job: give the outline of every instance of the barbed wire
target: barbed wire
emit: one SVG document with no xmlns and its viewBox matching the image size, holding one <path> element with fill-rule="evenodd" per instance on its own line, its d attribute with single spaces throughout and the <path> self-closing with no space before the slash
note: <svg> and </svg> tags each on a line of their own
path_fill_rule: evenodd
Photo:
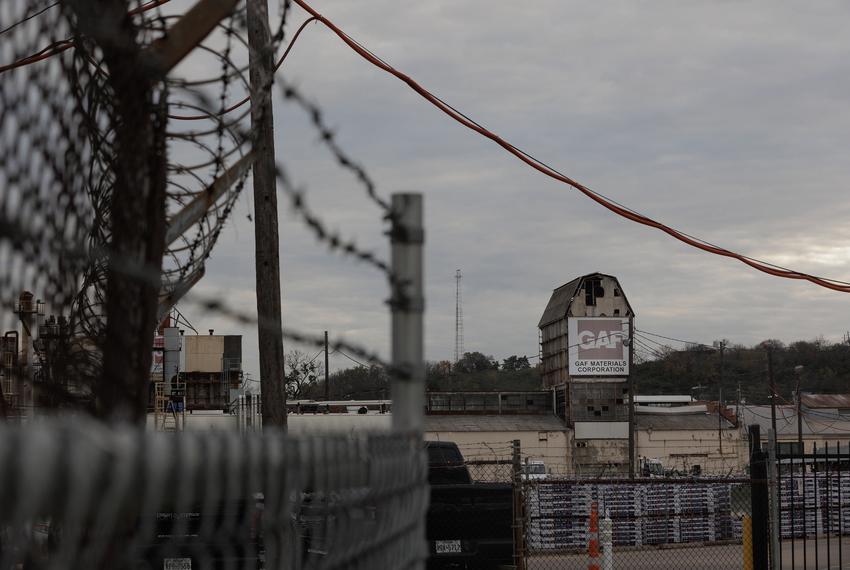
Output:
<svg viewBox="0 0 850 570">
<path fill-rule="evenodd" d="M 250 169 L 243 168 L 192 226 L 166 245 L 161 268 L 117 252 L 113 247 L 113 189 L 119 177 L 116 171 L 116 83 L 128 76 L 107 59 L 98 41 L 76 26 L 75 6 L 58 3 L 58 10 L 30 13 L 26 0 L 10 0 L 15 3 L 8 13 L 19 21 L 2 32 L 18 42 L 14 69 L 8 70 L 0 87 L 0 106 L 11 111 L 0 116 L 0 149 L 7 158 L 0 168 L 0 262 L 19 270 L 0 275 L 0 325 L 10 324 L 15 295 L 25 289 L 33 289 L 56 314 L 67 315 L 75 348 L 53 356 L 62 361 L 55 373 L 65 385 L 79 386 L 79 396 L 90 405 L 103 365 L 108 277 L 116 273 L 159 289 L 161 306 L 171 304 L 200 276 L 244 188 Z M 248 68 L 238 62 L 237 43 L 247 48 L 245 10 L 237 10 L 217 25 L 213 33 L 197 47 L 193 69 L 201 69 L 200 77 L 164 77 L 153 89 L 167 107 L 157 107 L 151 119 L 156 138 L 165 139 L 171 159 L 164 167 L 165 212 L 172 220 L 197 198 L 209 198 L 213 184 L 245 154 L 251 141 L 250 110 L 229 115 L 228 96 L 235 88 L 264 96 L 280 80 L 285 98 L 309 114 L 313 125 L 341 168 L 348 170 L 382 211 L 391 236 L 400 230 L 390 206 L 377 192 L 375 183 L 364 167 L 343 151 L 318 106 L 273 73 L 265 84 L 253 89 L 246 77 Z M 293 211 L 319 242 L 336 252 L 379 270 L 389 282 L 391 307 L 408 306 L 407 284 L 396 278 L 388 263 L 332 229 L 308 206 L 305 187 L 296 187 L 282 164 L 277 164 L 277 180 Z M 129 13 L 138 36 L 132 48 L 138 53 L 163 36 L 180 15 L 164 15 L 159 7 L 168 0 L 137 1 Z M 382 361 L 376 353 L 341 340 L 333 340 L 332 347 L 384 368 L 402 380 L 411 374 Z M 221 299 L 200 299 L 202 308 L 241 323 L 267 327 L 264 319 L 233 310 Z M 284 41 L 291 0 L 280 2 L 280 19 L 267 50 L 277 51 Z M 204 118 L 188 127 L 169 125 L 167 118 L 172 108 L 191 108 Z M 275 333 L 293 342 L 323 346 L 324 338 L 283 328 Z M 203 69 L 214 69 L 215 73 L 204 76 Z M 293 46 L 290 42 L 279 64 Z M 43 107 L 54 113 L 45 117 Z"/>
<path fill-rule="evenodd" d="M 274 321 L 254 314 L 238 310 L 228 305 L 221 298 L 205 297 L 193 294 L 187 295 L 187 301 L 194 303 L 206 310 L 235 321 L 244 325 L 255 325 L 279 335 L 284 339 L 297 343 L 319 347 L 325 347 L 325 340 L 324 335 L 315 335 L 286 328 L 278 329 Z M 374 365 L 382 367 L 389 373 L 402 380 L 410 379 L 411 371 L 384 361 L 377 353 L 340 339 L 328 338 L 328 346 L 335 351 L 348 352 Z"/>
<path fill-rule="evenodd" d="M 281 78 L 280 83 L 284 98 L 293 102 L 307 113 L 313 125 L 319 134 L 320 140 L 330 151 L 334 156 L 340 167 L 351 171 L 359 182 L 363 185 L 369 198 L 388 216 L 394 215 L 388 202 L 378 194 L 374 182 L 361 165 L 347 155 L 338 143 L 335 137 L 335 133 L 326 123 L 322 112 L 318 105 L 310 101 L 305 97 L 291 84 Z"/>
</svg>

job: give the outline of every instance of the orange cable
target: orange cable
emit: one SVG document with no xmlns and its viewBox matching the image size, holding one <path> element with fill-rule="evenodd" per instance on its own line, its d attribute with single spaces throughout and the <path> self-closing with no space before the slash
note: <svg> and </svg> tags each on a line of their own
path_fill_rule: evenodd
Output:
<svg viewBox="0 0 850 570">
<path fill-rule="evenodd" d="M 0 73 L 41 61 L 65 51 L 70 48 L 75 46 L 74 40 L 70 38 L 68 39 L 55 42 L 46 48 L 38 52 L 7 65 L 0 66 Z M 127 13 L 131 16 L 136 15 L 157 7 L 170 1 L 171 0 L 151 0 L 151 1 L 136 8 Z"/>
<path fill-rule="evenodd" d="M 850 293 L 850 285 L 841 282 L 775 266 L 699 240 L 645 216 L 631 211 L 606 199 L 584 185 L 544 164 L 469 118 L 425 89 L 409 76 L 399 71 L 370 52 L 329 20 L 323 16 L 303 0 L 293 0 L 301 7 L 333 32 L 356 53 L 377 67 L 398 78 L 433 105 L 464 126 L 491 140 L 528 165 L 551 178 L 571 186 L 607 209 L 629 220 L 657 229 L 686 244 L 716 255 L 733 258 L 759 271 L 778 277 L 808 281 L 820 286 L 840 292 Z"/>
</svg>

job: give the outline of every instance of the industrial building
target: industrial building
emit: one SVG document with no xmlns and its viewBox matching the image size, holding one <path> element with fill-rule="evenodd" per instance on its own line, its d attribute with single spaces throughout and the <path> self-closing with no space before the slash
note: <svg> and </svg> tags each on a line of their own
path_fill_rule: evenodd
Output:
<svg viewBox="0 0 850 570">
<path fill-rule="evenodd" d="M 577 471 L 592 471 L 602 468 L 625 473 L 629 468 L 629 377 L 632 347 L 630 342 L 634 313 L 616 277 L 600 273 L 592 273 L 572 280 L 554 290 L 538 324 L 540 332 L 542 379 L 544 387 L 553 389 L 555 394 L 555 411 L 574 431 L 575 440 L 574 467 Z"/>
<path fill-rule="evenodd" d="M 186 335 L 183 331 L 171 326 L 167 318 L 154 340 L 151 380 L 151 407 L 154 403 L 155 385 L 160 382 L 164 384 L 163 394 L 172 395 L 178 389 L 181 403 L 185 396 L 185 409 L 189 411 L 200 410 L 226 410 L 242 385 L 242 338 L 238 335 L 215 335 L 211 328 L 208 335 Z"/>
</svg>

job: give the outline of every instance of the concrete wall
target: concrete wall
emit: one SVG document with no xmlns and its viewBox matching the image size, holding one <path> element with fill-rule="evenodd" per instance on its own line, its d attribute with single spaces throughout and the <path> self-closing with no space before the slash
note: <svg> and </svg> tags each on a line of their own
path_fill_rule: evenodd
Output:
<svg viewBox="0 0 850 570">
<path fill-rule="evenodd" d="M 196 335 L 184 337 L 183 349 L 185 353 L 184 372 L 197 372 L 220 373 L 222 369 L 222 358 L 224 351 L 224 336 L 220 335 Z"/>
<path fill-rule="evenodd" d="M 236 416 L 215 411 L 204 412 L 185 413 L 185 431 L 208 431 L 223 430 L 228 431 L 237 429 L 237 423 Z M 155 428 L 155 413 L 148 413 L 146 423 L 148 431 Z M 173 423 L 168 424 L 173 426 Z"/>
<path fill-rule="evenodd" d="M 543 460 L 547 468 L 559 473 L 566 471 L 569 463 L 569 453 L 572 440 L 571 432 L 563 431 L 548 431 L 544 432 L 532 431 L 510 432 L 426 432 L 426 440 L 451 441 L 456 442 L 467 460 L 511 459 L 511 443 L 513 439 L 519 439 L 523 458 Z"/>
<path fill-rule="evenodd" d="M 593 475 L 606 474 L 611 475 L 628 472 L 628 440 L 616 439 L 594 439 L 590 440 L 577 440 L 574 445 L 571 469 L 571 473 L 582 475 Z"/>
<path fill-rule="evenodd" d="M 734 429 L 722 429 L 723 452 L 721 456 L 717 430 L 636 430 L 636 458 L 646 457 L 661 460 L 665 468 L 672 468 L 680 470 L 689 470 L 692 465 L 700 465 L 704 474 L 724 474 L 730 471 L 741 472 L 748 463 L 747 444 L 741 436 L 741 431 Z"/>
</svg>

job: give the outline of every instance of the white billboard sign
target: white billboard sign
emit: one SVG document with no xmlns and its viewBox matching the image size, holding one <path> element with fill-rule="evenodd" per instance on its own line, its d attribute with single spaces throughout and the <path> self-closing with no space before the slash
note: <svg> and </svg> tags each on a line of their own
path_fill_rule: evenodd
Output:
<svg viewBox="0 0 850 570">
<path fill-rule="evenodd" d="M 629 318 L 592 317 L 569 317 L 568 322 L 569 360 L 569 376 L 625 376 L 629 374 L 629 348 L 624 340 L 629 337 Z"/>
</svg>

